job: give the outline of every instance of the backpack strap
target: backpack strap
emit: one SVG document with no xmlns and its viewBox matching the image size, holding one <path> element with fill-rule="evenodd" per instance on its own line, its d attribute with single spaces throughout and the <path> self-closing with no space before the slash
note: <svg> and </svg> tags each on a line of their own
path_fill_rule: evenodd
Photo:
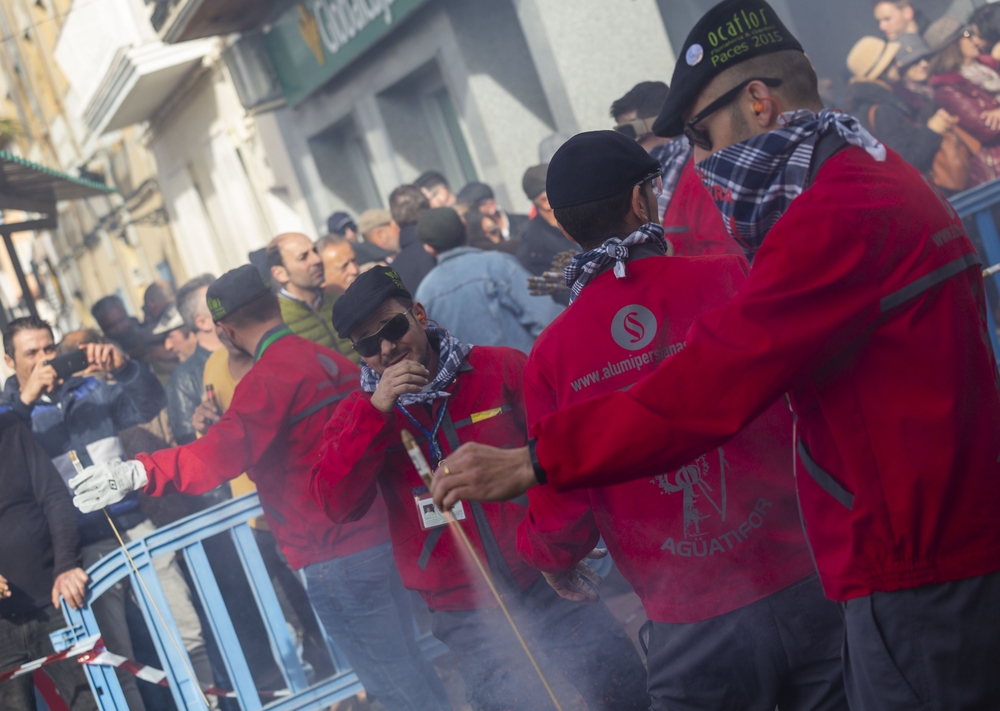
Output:
<svg viewBox="0 0 1000 711">
<path fill-rule="evenodd" d="M 808 188 L 814 180 L 819 170 L 826 161 L 850 145 L 835 129 L 831 128 L 817 138 L 810 164 L 805 187 Z"/>
</svg>

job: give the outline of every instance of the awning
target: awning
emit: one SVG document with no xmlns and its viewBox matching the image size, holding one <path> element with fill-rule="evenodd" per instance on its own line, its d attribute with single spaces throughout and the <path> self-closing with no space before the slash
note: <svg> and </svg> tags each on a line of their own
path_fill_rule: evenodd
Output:
<svg viewBox="0 0 1000 711">
<path fill-rule="evenodd" d="M 26 303 L 30 312 L 37 317 L 35 303 L 10 235 L 16 232 L 54 228 L 58 225 L 57 201 L 81 199 L 110 194 L 117 191 L 104 184 L 70 175 L 24 159 L 4 151 L 0 151 L 0 209 L 10 209 L 39 214 L 39 217 L 15 223 L 0 223 L 0 232 L 11 260 Z"/>
</svg>

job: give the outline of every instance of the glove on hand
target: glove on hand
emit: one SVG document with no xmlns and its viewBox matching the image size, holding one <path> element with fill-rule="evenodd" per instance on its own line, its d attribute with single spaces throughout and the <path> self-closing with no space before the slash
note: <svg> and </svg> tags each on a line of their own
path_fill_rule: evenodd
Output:
<svg viewBox="0 0 1000 711">
<path fill-rule="evenodd" d="M 97 511 L 121 500 L 130 492 L 143 488 L 148 482 L 147 474 L 142 464 L 134 460 L 124 462 L 118 461 L 107 462 L 87 467 L 82 473 L 67 482 L 74 492 L 73 504 L 83 513 Z"/>
<path fill-rule="evenodd" d="M 591 603 L 599 600 L 599 595 L 596 588 L 603 582 L 603 578 L 587 565 L 584 561 L 579 561 L 574 568 L 556 573 L 542 573 L 548 583 L 561 597 L 571 601 Z M 601 548 L 596 548 L 584 557 L 593 560 L 605 558 L 608 553 L 607 549 Z"/>
</svg>

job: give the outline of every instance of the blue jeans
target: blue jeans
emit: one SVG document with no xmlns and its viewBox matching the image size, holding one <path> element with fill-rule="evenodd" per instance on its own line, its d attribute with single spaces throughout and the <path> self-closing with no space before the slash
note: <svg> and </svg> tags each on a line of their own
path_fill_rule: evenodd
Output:
<svg viewBox="0 0 1000 711">
<path fill-rule="evenodd" d="M 394 562 L 390 542 L 352 555 L 309 565 L 305 569 L 309 599 L 327 632 L 344 654 L 369 695 L 378 699 L 388 711 L 452 711 L 445 690 L 433 666 L 425 658 L 417 645 L 411 604 Z"/>
</svg>

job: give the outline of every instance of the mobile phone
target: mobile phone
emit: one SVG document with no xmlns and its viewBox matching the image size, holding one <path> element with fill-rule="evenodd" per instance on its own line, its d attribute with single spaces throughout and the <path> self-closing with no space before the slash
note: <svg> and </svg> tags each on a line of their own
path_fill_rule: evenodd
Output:
<svg viewBox="0 0 1000 711">
<path fill-rule="evenodd" d="M 65 379 L 75 373 L 82 371 L 88 367 L 88 360 L 86 350 L 80 349 L 65 354 L 45 362 L 55 369 L 57 376 L 61 379 Z"/>
</svg>

